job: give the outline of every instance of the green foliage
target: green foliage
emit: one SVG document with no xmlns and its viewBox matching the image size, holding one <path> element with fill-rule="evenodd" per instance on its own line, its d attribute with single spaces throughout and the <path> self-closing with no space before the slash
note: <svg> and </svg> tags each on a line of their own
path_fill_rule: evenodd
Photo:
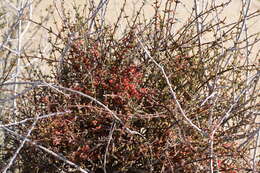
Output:
<svg viewBox="0 0 260 173">
<path fill-rule="evenodd" d="M 1 20 L 5 14 L 5 13 L 0 11 L 0 29 L 4 28 L 5 24 L 5 23 L 1 21 L 3 20 Z"/>
</svg>

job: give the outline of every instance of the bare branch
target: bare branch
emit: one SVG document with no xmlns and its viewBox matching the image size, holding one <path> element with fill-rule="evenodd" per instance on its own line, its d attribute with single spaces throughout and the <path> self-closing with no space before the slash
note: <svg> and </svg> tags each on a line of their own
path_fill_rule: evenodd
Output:
<svg viewBox="0 0 260 173">
<path fill-rule="evenodd" d="M 182 115 L 188 123 L 204 136 L 208 136 L 208 134 L 207 133 L 203 131 L 190 120 L 186 115 L 186 114 L 182 108 L 177 98 L 176 94 L 173 90 L 172 85 L 171 87 L 171 83 L 165 72 L 164 68 L 158 63 L 155 60 L 150 54 L 148 50 L 146 49 L 141 41 L 137 35 L 136 36 L 142 48 L 145 52 L 147 55 L 152 61 L 161 71 L 166 81 L 168 86 L 169 86 L 170 92 L 173 98 L 176 103 L 178 108 L 180 111 Z"/>
<path fill-rule="evenodd" d="M 6 127 L 3 127 L 3 129 L 12 134 L 18 138 L 35 146 L 49 154 L 66 163 L 74 167 L 78 170 L 83 173 L 90 173 L 90 171 L 85 169 L 82 169 L 81 167 L 70 161 L 60 154 L 58 154 L 50 150 L 43 146 L 39 145 L 31 140 L 23 136 L 18 134 L 15 132 L 11 130 Z"/>
</svg>

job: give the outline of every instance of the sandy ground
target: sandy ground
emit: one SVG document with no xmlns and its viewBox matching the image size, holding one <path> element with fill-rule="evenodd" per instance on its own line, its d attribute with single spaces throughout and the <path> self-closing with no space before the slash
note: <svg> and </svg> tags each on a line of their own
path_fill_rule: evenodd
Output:
<svg viewBox="0 0 260 173">
<path fill-rule="evenodd" d="M 225 20 L 226 24 L 230 23 L 235 22 L 239 19 L 241 8 L 242 5 L 241 0 L 233 0 L 224 10 L 221 14 L 219 14 L 220 18 L 226 18 Z M 181 0 L 180 4 L 176 11 L 176 17 L 177 21 L 175 28 L 176 30 L 185 24 L 186 20 L 191 12 L 194 5 L 192 0 Z M 123 0 L 120 1 L 116 0 L 110 0 L 107 7 L 106 18 L 106 22 L 111 24 L 116 20 L 118 16 L 123 5 Z M 56 31 L 57 26 L 61 26 L 61 18 L 63 11 L 61 9 L 60 0 L 56 0 L 56 8 L 51 16 L 49 22 L 45 25 L 48 27 L 52 27 Z M 53 5 L 53 1 L 47 1 L 45 0 L 40 3 L 36 9 L 37 12 L 33 19 L 39 22 L 39 16 L 46 16 L 46 8 L 50 10 L 49 6 Z M 141 5 L 143 1 L 141 0 L 127 0 L 125 13 L 131 17 L 134 11 L 137 11 Z M 260 18 L 259 16 L 251 20 L 246 23 L 249 29 L 248 30 L 249 35 L 260 31 Z M 146 0 L 145 6 L 143 11 L 145 18 L 151 18 L 154 13 L 152 6 L 152 0 Z M 64 6 L 69 9 L 71 9 L 74 4 L 78 5 L 82 8 L 89 0 L 75 0 L 73 1 L 65 0 Z M 250 12 L 257 11 L 255 10 L 260 10 L 260 0 L 253 0 L 250 8 Z M 260 50 L 256 48 L 260 47 L 259 42 L 252 51 L 252 55 L 255 55 L 258 50 Z M 125 26 L 126 28 L 126 22 L 122 22 L 120 26 L 122 33 Z M 212 36 L 204 36 L 203 39 L 204 41 L 208 41 L 212 39 Z M 227 0 L 218 0 L 216 4 L 220 4 L 229 1 Z M 40 36 L 42 40 L 46 40 L 46 32 Z M 166 4 L 164 3 L 168 0 L 161 0 L 162 4 Z M 54 18 L 57 22 L 57 25 L 54 25 Z M 94 0 L 98 5 L 99 0 Z M 215 15 L 209 18 L 215 18 Z M 208 0 L 208 2 L 211 2 L 211 0 Z M 74 10 L 68 10 L 69 12 Z M 204 0 L 205 3 L 207 0 Z"/>
<path fill-rule="evenodd" d="M 53 13 L 49 15 L 48 22 L 43 25 L 48 28 L 51 28 L 56 32 L 58 32 L 56 27 L 60 28 L 62 24 L 64 10 L 62 10 L 61 5 L 61 0 L 42 0 L 34 7 L 32 14 L 32 19 L 35 21 L 40 22 L 42 18 L 46 17 L 48 10 L 52 9 Z M 176 16 L 177 22 L 175 27 L 175 31 L 179 28 L 186 23 L 187 19 L 191 12 L 194 5 L 192 0 L 181 0 L 178 7 L 176 11 Z M 221 14 L 219 14 L 222 18 L 226 18 L 224 22 L 229 23 L 235 22 L 239 19 L 241 8 L 241 0 L 233 0 L 224 10 Z M 106 22 L 111 24 L 116 20 L 118 16 L 123 5 L 123 0 L 109 0 L 106 13 Z M 25 39 L 24 43 L 28 41 L 31 46 L 37 46 L 39 42 L 43 50 L 46 50 L 47 53 L 49 49 L 44 49 L 49 35 L 45 32 L 40 32 L 35 35 L 31 38 L 32 32 L 28 32 Z M 126 7 L 125 14 L 131 17 L 135 11 L 137 11 L 142 4 L 143 0 L 126 0 Z M 64 7 L 68 10 L 64 13 L 70 12 L 71 14 L 73 10 L 73 5 L 80 6 L 81 10 L 86 3 L 89 8 L 89 0 L 64 0 Z M 256 32 L 260 32 L 260 18 L 259 16 L 247 22 L 248 29 L 248 33 L 252 34 Z M 154 11 L 152 5 L 154 0 L 145 0 L 145 5 L 143 11 L 145 18 L 150 18 L 154 15 Z M 250 12 L 257 10 L 260 10 L 260 0 L 253 0 L 250 8 Z M 126 27 L 126 20 L 121 23 L 121 31 L 123 32 L 124 27 Z M 220 4 L 229 1 L 227 0 L 218 0 L 216 4 Z M 197 2 L 210 2 L 213 0 L 197 0 Z M 6 5 L 5 3 L 6 7 L 12 11 L 12 4 Z M 207 37 L 207 36 L 203 38 L 206 41 L 211 39 L 211 36 Z M 168 0 L 160 0 L 163 5 Z M 100 0 L 94 0 L 97 5 Z M 215 18 L 215 16 L 211 16 L 210 18 Z M 256 47 L 260 47 L 259 43 Z M 257 50 L 252 50 L 255 52 Z"/>
</svg>

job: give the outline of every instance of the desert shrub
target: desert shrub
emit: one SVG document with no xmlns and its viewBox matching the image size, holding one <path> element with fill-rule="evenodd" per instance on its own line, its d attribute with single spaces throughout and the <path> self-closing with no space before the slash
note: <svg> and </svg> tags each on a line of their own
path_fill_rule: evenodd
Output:
<svg viewBox="0 0 260 173">
<path fill-rule="evenodd" d="M 225 49 L 225 54 L 221 54 L 224 48 L 218 45 L 231 40 L 233 32 L 239 33 L 235 27 L 238 23 L 228 26 L 220 21 L 206 25 L 204 30 L 198 33 L 196 20 L 201 17 L 207 17 L 212 11 L 222 9 L 224 5 L 214 6 L 198 16 L 189 18 L 189 22 L 179 29 L 177 33 L 172 33 L 171 29 L 174 25 L 174 14 L 170 9 L 179 2 L 168 1 L 160 17 L 158 10 L 162 8 L 156 0 L 154 4 L 155 14 L 151 20 L 140 20 L 141 16 L 139 12 L 132 20 L 123 18 L 123 9 L 117 21 L 128 20 L 128 27 L 122 35 L 117 36 L 118 22 L 114 25 L 108 25 L 101 23 L 102 17 L 96 16 L 89 22 L 84 23 L 84 19 L 78 12 L 74 20 L 65 15 L 66 21 L 60 29 L 60 34 L 49 42 L 53 46 L 51 57 L 43 59 L 52 67 L 52 73 L 48 76 L 41 76 L 39 71 L 35 71 L 33 80 L 29 84 L 36 86 L 19 97 L 19 121 L 30 118 L 30 122 L 35 120 L 35 115 L 51 115 L 61 111 L 66 113 L 38 120 L 30 136 L 30 140 L 56 153 L 86 170 L 95 171 L 106 166 L 108 172 L 111 168 L 125 173 L 131 167 L 146 169 L 152 172 L 241 172 L 253 169 L 249 161 L 250 146 L 254 146 L 254 141 L 249 139 L 260 129 L 255 123 L 255 117 L 252 112 L 256 111 L 259 106 L 256 101 L 258 94 L 255 90 L 259 76 L 256 64 L 241 65 L 237 60 L 244 55 L 238 48 L 235 54 L 235 58 L 231 58 L 228 64 L 224 64 L 232 53 L 232 49 Z M 63 170 L 69 172 L 78 172 L 71 164 L 64 164 L 64 161 L 48 154 L 35 147 L 35 143 L 28 143 L 20 152 L 21 167 L 24 172 L 30 170 L 36 172 L 59 172 Z M 216 36 L 214 40 L 203 44 L 198 41 L 199 35 L 210 34 L 216 25 L 223 28 L 230 27 L 225 33 L 225 40 Z M 25 136 L 28 128 L 25 124 L 17 126 L 17 130 Z M 240 139 L 247 139 L 248 145 L 241 145 Z M 251 78 L 243 74 L 252 74 Z"/>
</svg>

